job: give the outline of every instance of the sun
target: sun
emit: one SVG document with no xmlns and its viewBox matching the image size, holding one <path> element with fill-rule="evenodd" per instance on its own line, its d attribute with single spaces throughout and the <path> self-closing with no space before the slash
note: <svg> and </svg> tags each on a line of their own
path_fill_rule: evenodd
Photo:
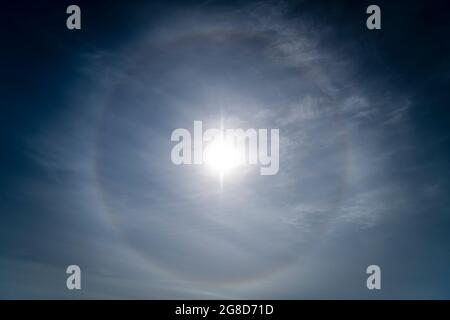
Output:
<svg viewBox="0 0 450 320">
<path fill-rule="evenodd" d="M 209 144 L 205 150 L 204 157 L 204 163 L 208 165 L 212 170 L 220 174 L 221 178 L 224 175 L 229 173 L 240 164 L 239 159 L 240 161 L 239 153 L 235 146 L 232 142 L 226 141 L 222 136 Z"/>
</svg>

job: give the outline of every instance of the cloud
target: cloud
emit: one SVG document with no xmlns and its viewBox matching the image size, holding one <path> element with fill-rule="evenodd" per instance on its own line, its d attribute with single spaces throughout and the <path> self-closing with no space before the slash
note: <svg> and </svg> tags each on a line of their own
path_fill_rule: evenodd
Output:
<svg viewBox="0 0 450 320">
<path fill-rule="evenodd" d="M 129 270 L 119 281 L 98 270 L 95 292 L 103 293 L 112 286 L 114 295 L 121 296 L 118 286 L 135 296 L 200 297 L 251 297 L 264 287 L 263 295 L 270 295 L 270 289 L 277 286 L 280 274 L 304 266 L 303 260 L 321 247 L 316 244 L 333 239 L 343 228 L 361 230 L 373 228 L 389 214 L 387 202 L 405 196 L 396 178 L 385 175 L 390 167 L 388 153 L 398 149 L 397 141 L 386 142 L 394 133 L 408 126 L 408 99 L 392 94 L 378 94 L 388 91 L 382 82 L 359 83 L 356 76 L 365 70 L 352 55 L 346 55 L 345 43 L 324 44 L 319 40 L 333 30 L 320 28 L 312 19 L 289 19 L 289 6 L 257 4 L 239 10 L 219 11 L 199 8 L 191 15 L 174 13 L 137 41 L 114 52 L 92 52 L 84 56 L 85 65 L 80 68 L 90 84 L 71 88 L 80 93 L 65 115 L 33 141 L 30 156 L 38 164 L 61 179 L 57 202 L 74 204 L 80 211 L 63 207 L 66 214 L 75 215 L 82 221 L 75 229 L 91 236 L 83 243 L 95 242 L 104 253 L 97 262 L 105 267 L 110 252 L 118 259 L 119 269 Z M 281 141 L 280 174 L 270 178 L 254 175 L 252 171 L 244 171 L 225 181 L 224 191 L 220 191 L 217 179 L 198 167 L 175 167 L 170 160 L 170 133 L 175 128 L 192 126 L 192 120 L 202 120 L 209 126 L 216 126 L 222 116 L 228 126 L 280 129 Z M 133 264 L 142 263 L 139 274 L 153 283 L 149 287 L 141 286 L 133 273 Z M 314 263 L 300 277 L 314 273 Z M 114 241 L 119 249 L 106 245 L 105 241 Z M 291 294 L 302 294 L 302 288 L 293 288 Z M 406 133 L 400 141 L 409 141 Z"/>
</svg>

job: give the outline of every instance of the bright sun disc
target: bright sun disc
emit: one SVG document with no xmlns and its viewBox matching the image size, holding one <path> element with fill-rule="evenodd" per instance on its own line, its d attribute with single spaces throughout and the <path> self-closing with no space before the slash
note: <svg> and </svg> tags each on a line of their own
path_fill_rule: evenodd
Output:
<svg viewBox="0 0 450 320">
<path fill-rule="evenodd" d="M 205 150 L 204 159 L 205 163 L 209 165 L 213 170 L 223 174 L 228 172 L 234 168 L 239 165 L 239 160 L 238 153 L 233 143 L 228 142 L 223 139 L 218 139 L 212 142 Z"/>
</svg>

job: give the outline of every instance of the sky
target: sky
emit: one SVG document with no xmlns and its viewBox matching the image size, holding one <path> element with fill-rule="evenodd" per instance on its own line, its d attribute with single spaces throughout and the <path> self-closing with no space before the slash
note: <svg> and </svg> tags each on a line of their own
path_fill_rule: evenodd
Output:
<svg viewBox="0 0 450 320">
<path fill-rule="evenodd" d="M 450 76 L 448 4 L 444 1 L 376 1 L 381 9 L 381 30 L 366 29 L 366 9 L 373 1 L 199 1 L 162 2 L 76 1 L 81 9 L 81 30 L 66 29 L 68 1 L 18 1 L 0 4 L 0 76 L 0 299 L 450 299 L 450 137 L 449 84 Z M 238 168 L 221 181 L 203 165 L 177 166 L 171 162 L 171 133 L 178 128 L 193 130 L 194 120 L 201 120 L 206 128 L 278 128 L 280 133 L 279 170 L 276 175 L 262 176 L 254 166 Z M 82 271 L 82 290 L 66 289 L 66 266 L 79 265 Z M 375 264 L 381 267 L 382 290 L 366 289 L 366 267 Z"/>
</svg>

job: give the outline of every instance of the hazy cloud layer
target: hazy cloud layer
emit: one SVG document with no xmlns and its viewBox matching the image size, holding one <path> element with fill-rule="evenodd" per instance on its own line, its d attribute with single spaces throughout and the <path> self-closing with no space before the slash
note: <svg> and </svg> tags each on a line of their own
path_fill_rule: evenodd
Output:
<svg viewBox="0 0 450 320">
<path fill-rule="evenodd" d="M 290 15 L 292 8 L 287 4 L 256 3 L 236 8 L 207 6 L 171 11 L 135 39 L 113 51 L 93 50 L 81 53 L 82 82 L 72 85 L 65 109 L 44 128 L 27 140 L 27 155 L 39 169 L 39 175 L 25 179 L 19 192 L 35 214 L 45 211 L 45 220 L 32 226 L 40 245 L 29 252 L 2 258 L 0 263 L 6 270 L 21 266 L 15 272 L 30 274 L 29 280 L 5 282 L 12 291 L 0 294 L 7 297 L 67 297 L 68 293 L 53 275 L 56 271 L 65 279 L 64 266 L 73 263 L 81 265 L 87 280 L 80 297 L 193 298 L 246 298 L 369 297 L 364 286 L 366 266 L 373 263 L 389 268 L 387 278 L 404 268 L 389 261 L 396 255 L 386 249 L 396 236 L 405 232 L 402 222 L 427 212 L 431 198 L 442 200 L 440 193 L 446 186 L 436 182 L 427 186 L 415 185 L 414 163 L 409 160 L 417 154 L 410 114 L 414 98 L 410 92 L 394 88 L 391 78 L 367 71 L 359 59 L 358 44 L 352 40 L 329 42 L 337 30 L 323 25 L 310 14 Z M 203 120 L 206 127 L 218 127 L 222 118 L 227 128 L 280 128 L 280 170 L 277 176 L 259 176 L 255 168 L 241 168 L 226 178 L 222 190 L 216 177 L 201 166 L 174 166 L 170 160 L 170 134 L 176 127 L 192 130 L 193 120 Z M 387 296 L 415 296 L 400 285 L 388 291 Z M 45 291 L 37 289 L 47 283 Z"/>
</svg>

